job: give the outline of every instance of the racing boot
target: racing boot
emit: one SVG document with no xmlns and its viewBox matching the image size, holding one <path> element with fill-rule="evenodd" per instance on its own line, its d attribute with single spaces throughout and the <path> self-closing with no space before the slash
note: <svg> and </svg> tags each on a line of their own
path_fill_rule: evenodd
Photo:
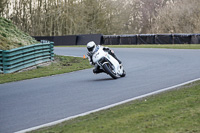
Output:
<svg viewBox="0 0 200 133">
<path fill-rule="evenodd" d="M 93 73 L 96 74 L 98 74 L 104 72 L 101 68 L 100 70 L 100 67 L 97 65 L 96 64 L 94 70 L 93 68 Z"/>
</svg>

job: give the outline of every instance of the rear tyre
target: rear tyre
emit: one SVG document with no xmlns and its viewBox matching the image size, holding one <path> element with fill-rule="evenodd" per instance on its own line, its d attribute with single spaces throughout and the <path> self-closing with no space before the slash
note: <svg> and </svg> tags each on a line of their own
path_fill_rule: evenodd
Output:
<svg viewBox="0 0 200 133">
<path fill-rule="evenodd" d="M 117 79 L 117 75 L 114 71 L 113 67 L 108 63 L 106 63 L 101 67 L 103 67 L 106 73 L 110 75 L 113 79 Z"/>
</svg>

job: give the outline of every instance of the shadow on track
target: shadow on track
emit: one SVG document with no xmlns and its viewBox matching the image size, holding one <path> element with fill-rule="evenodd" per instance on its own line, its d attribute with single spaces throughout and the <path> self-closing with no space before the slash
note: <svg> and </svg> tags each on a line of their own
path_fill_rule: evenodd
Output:
<svg viewBox="0 0 200 133">
<path fill-rule="evenodd" d="M 110 78 L 104 78 L 102 79 L 95 79 L 92 81 L 105 81 L 114 80 L 116 79 Z"/>
</svg>

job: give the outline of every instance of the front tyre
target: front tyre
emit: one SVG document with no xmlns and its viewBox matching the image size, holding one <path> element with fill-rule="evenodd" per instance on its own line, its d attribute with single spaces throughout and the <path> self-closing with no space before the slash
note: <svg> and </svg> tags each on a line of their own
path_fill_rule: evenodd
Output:
<svg viewBox="0 0 200 133">
<path fill-rule="evenodd" d="M 124 77 L 126 76 L 126 74 L 125 69 L 124 71 L 123 69 L 123 74 L 119 76 Z"/>
<path fill-rule="evenodd" d="M 114 71 L 113 67 L 110 65 L 112 64 L 106 63 L 101 67 L 103 67 L 106 73 L 110 75 L 113 79 L 117 79 L 117 75 Z"/>
</svg>

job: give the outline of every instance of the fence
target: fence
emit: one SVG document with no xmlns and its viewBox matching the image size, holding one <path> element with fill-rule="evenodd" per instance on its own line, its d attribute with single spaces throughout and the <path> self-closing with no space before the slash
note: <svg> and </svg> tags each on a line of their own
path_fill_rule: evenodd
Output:
<svg viewBox="0 0 200 133">
<path fill-rule="evenodd" d="M 103 36 L 104 43 L 102 44 L 107 45 L 132 45 L 149 44 L 200 44 L 200 34 L 139 34 L 135 35 L 109 35 Z"/>
<path fill-rule="evenodd" d="M 90 41 L 95 41 L 96 44 L 113 45 L 131 45 L 150 44 L 200 44 L 200 34 L 143 34 L 123 35 L 111 35 L 93 34 L 89 34 L 85 35 L 80 35 L 60 36 L 40 36 L 35 37 L 37 41 L 44 40 L 54 41 L 55 45 L 59 46 L 66 45 L 85 45 Z"/>
<path fill-rule="evenodd" d="M 49 43 L 41 43 L 27 46 L 14 49 L 10 50 L 0 50 L 0 73 L 10 73 L 15 72 L 22 69 L 39 64 L 45 62 L 54 60 L 53 46 L 53 42 Z"/>
<path fill-rule="evenodd" d="M 53 41 L 55 46 L 59 46 L 68 45 L 66 46 L 73 45 L 84 45 L 88 43 L 90 41 L 95 41 L 96 44 L 102 44 L 101 40 L 102 42 L 103 38 L 102 40 L 102 34 L 84 34 L 80 35 L 75 35 L 59 36 L 32 36 L 38 41 L 44 40 Z"/>
</svg>

